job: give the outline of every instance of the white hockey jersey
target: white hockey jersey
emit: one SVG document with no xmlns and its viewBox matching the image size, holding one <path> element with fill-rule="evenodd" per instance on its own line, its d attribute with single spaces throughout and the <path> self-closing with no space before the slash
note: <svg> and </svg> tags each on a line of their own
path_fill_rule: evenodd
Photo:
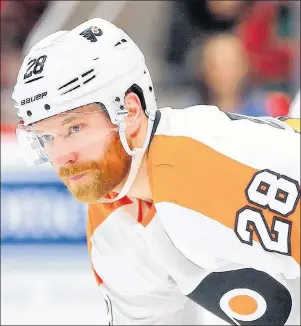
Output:
<svg viewBox="0 0 301 326">
<path fill-rule="evenodd" d="M 157 120 L 158 124 L 148 152 L 148 170 L 154 203 L 144 202 L 138 199 L 126 197 L 112 204 L 94 204 L 89 206 L 87 235 L 93 270 L 108 307 L 109 323 L 116 325 L 160 325 L 203 324 L 201 306 L 229 323 L 243 325 L 271 325 L 300 324 L 300 317 L 297 286 L 289 286 L 289 282 L 298 282 L 300 277 L 300 135 L 289 124 L 300 130 L 300 120 L 291 119 L 284 121 L 269 118 L 265 120 L 225 113 L 212 106 L 196 106 L 182 110 L 162 109 Z"/>
</svg>

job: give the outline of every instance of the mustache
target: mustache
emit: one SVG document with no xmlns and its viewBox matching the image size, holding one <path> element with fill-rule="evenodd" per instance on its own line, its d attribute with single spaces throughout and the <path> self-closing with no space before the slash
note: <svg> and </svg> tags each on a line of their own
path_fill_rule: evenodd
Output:
<svg viewBox="0 0 301 326">
<path fill-rule="evenodd" d="M 96 161 L 90 161 L 92 162 L 84 163 L 80 163 L 82 164 L 76 163 L 67 167 L 61 167 L 58 172 L 60 178 L 67 178 L 72 176 L 89 172 L 97 170 L 101 169 L 100 168 L 100 164 Z"/>
</svg>

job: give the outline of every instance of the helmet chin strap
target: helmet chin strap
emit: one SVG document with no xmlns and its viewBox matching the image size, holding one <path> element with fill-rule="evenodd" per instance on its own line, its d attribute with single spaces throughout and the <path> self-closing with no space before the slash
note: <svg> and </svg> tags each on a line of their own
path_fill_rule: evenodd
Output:
<svg viewBox="0 0 301 326">
<path fill-rule="evenodd" d="M 127 141 L 125 132 L 126 128 L 126 124 L 123 118 L 119 123 L 119 128 L 120 126 L 119 133 L 120 139 L 123 146 L 127 153 L 132 156 L 132 159 L 129 174 L 125 183 L 123 187 L 117 196 L 113 199 L 102 198 L 96 201 L 103 203 L 111 203 L 116 201 L 124 197 L 128 192 L 132 186 L 135 180 L 142 162 L 145 153 L 149 145 L 151 139 L 156 113 L 157 110 L 152 110 L 145 112 L 148 116 L 148 124 L 146 137 L 142 148 L 134 148 L 132 151 L 130 148 Z"/>
</svg>

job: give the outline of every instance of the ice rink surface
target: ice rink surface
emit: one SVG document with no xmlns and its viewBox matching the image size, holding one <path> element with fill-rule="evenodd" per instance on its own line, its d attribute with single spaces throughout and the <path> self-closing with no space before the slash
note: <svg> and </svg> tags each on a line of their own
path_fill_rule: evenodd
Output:
<svg viewBox="0 0 301 326">
<path fill-rule="evenodd" d="M 106 324 L 104 305 L 91 271 L 87 251 L 84 245 L 38 245 L 4 245 L 1 249 L 1 325 L 102 325 Z"/>
</svg>

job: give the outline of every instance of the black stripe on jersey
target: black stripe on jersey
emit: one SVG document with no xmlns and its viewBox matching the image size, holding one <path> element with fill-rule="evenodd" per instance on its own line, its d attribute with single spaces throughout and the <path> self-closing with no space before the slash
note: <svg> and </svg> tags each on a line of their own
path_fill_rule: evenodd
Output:
<svg viewBox="0 0 301 326">
<path fill-rule="evenodd" d="M 281 129 L 285 129 L 284 128 L 276 123 L 273 122 L 269 120 L 266 120 L 254 117 L 238 114 L 226 112 L 224 112 L 230 119 L 234 121 L 235 120 L 247 120 L 260 124 L 264 124 L 269 125 L 275 128 Z"/>
</svg>

